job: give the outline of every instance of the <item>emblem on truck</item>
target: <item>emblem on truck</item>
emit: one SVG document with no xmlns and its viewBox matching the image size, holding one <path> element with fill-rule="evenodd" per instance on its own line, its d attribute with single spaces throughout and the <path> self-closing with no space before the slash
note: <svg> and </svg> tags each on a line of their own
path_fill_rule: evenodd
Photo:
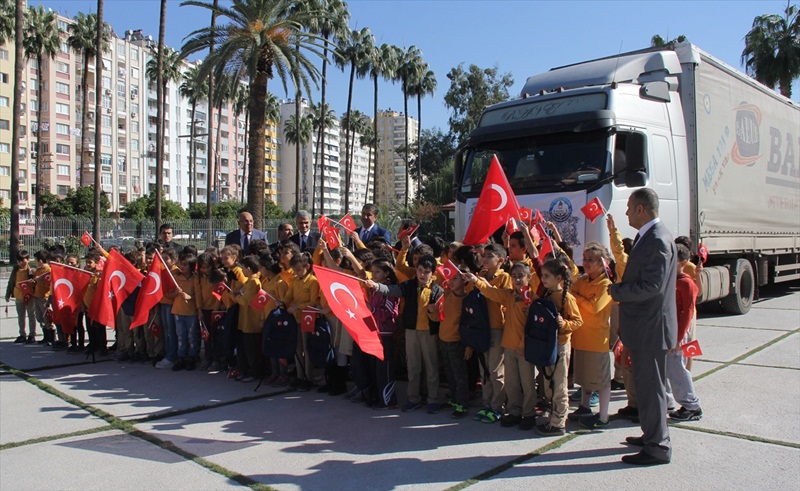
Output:
<svg viewBox="0 0 800 491">
<path fill-rule="evenodd" d="M 735 108 L 736 113 L 735 126 L 735 142 L 731 151 L 731 160 L 738 165 L 752 166 L 760 157 L 760 125 L 762 118 L 762 114 L 760 108 L 755 105 L 744 102 Z"/>
</svg>

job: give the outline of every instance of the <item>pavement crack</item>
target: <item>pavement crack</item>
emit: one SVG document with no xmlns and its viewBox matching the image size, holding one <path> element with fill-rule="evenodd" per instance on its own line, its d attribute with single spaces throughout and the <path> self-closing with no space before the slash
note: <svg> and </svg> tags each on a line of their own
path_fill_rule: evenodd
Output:
<svg viewBox="0 0 800 491">
<path fill-rule="evenodd" d="M 794 330 L 786 332 L 782 335 L 775 338 L 769 341 L 764 344 L 749 351 L 702 374 L 693 377 L 693 381 L 698 381 L 710 375 L 728 367 L 737 364 L 741 361 L 775 344 L 785 339 L 794 334 L 800 332 L 800 327 Z"/>
</svg>

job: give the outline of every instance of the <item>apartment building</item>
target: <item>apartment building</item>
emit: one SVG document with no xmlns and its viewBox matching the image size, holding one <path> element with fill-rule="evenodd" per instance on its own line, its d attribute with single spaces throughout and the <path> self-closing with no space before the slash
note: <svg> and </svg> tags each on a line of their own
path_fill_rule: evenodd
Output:
<svg viewBox="0 0 800 491">
<path fill-rule="evenodd" d="M 12 114 L 14 97 L 13 90 L 13 76 L 15 53 L 13 47 L 7 44 L 0 46 L 0 195 L 1 207 L 10 208 L 11 170 L 12 157 L 11 153 L 12 133 Z M 27 180 L 28 173 L 27 169 L 26 148 L 21 145 L 19 158 L 20 167 L 20 182 L 21 192 L 28 185 Z M 26 125 L 24 117 L 22 125 Z M 21 134 L 25 134 L 25 130 L 21 130 Z"/>
<path fill-rule="evenodd" d="M 406 174 L 404 155 L 396 150 L 405 146 L 405 121 L 408 120 L 408 140 L 412 150 L 417 140 L 418 122 L 415 118 L 390 110 L 378 111 L 378 136 L 379 140 L 375 172 L 376 194 L 373 201 L 380 204 L 399 203 L 404 205 L 406 193 L 406 182 L 408 182 L 409 202 L 416 198 L 416 183 L 412 176 Z"/>
<path fill-rule="evenodd" d="M 344 190 L 346 185 L 345 166 L 345 157 L 346 131 L 342 131 L 340 135 L 341 161 L 340 179 L 341 185 L 341 205 L 343 212 L 359 213 L 367 201 L 367 195 L 372 195 L 372 169 L 375 164 L 375 153 L 372 149 L 361 144 L 361 135 L 355 131 L 351 140 L 351 167 L 349 205 L 349 209 L 345 210 L 345 201 Z M 367 118 L 370 126 L 373 119 Z"/>
</svg>

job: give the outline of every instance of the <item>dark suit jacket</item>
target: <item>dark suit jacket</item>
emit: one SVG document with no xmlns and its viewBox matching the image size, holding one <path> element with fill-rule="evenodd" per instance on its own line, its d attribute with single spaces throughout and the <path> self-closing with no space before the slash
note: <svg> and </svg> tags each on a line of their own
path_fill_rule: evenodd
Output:
<svg viewBox="0 0 800 491">
<path fill-rule="evenodd" d="M 389 231 L 375 224 L 375 225 L 367 234 L 362 240 L 363 243 L 366 244 L 371 240 L 377 237 L 383 237 L 386 241 L 387 244 L 391 244 L 390 239 L 390 235 Z M 356 228 L 355 232 L 361 237 L 361 233 L 364 228 L 363 226 Z"/>
<path fill-rule="evenodd" d="M 231 232 L 226 235 L 225 245 L 241 245 L 241 229 L 236 230 Z M 250 242 L 257 240 L 262 240 L 267 242 L 266 234 L 262 231 L 255 229 L 253 229 L 251 233 Z"/>
<path fill-rule="evenodd" d="M 618 284 L 611 285 L 610 291 L 612 298 L 620 303 L 619 313 L 620 335 L 623 344 L 630 349 L 655 351 L 673 349 L 677 341 L 676 284 L 677 272 L 677 257 L 675 244 L 671 235 L 663 223 L 658 222 L 639 239 L 629 256 L 622 281 Z"/>
<path fill-rule="evenodd" d="M 319 232 L 310 231 L 308 235 L 307 243 L 306 245 L 306 249 L 315 249 L 321 236 Z M 300 247 L 300 233 L 296 233 L 289 239 Z"/>
</svg>

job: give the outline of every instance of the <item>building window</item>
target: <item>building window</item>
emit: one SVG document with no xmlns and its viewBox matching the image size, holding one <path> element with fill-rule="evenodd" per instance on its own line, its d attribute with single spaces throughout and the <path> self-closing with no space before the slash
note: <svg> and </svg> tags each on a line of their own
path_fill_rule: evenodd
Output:
<svg viewBox="0 0 800 491">
<path fill-rule="evenodd" d="M 57 62 L 56 67 L 56 71 L 60 73 L 70 74 L 69 73 L 69 64 L 64 62 Z"/>
<path fill-rule="evenodd" d="M 112 142 L 111 135 L 109 134 L 104 133 L 102 134 L 101 135 L 101 145 L 104 146 L 111 146 L 111 140 Z"/>
<path fill-rule="evenodd" d="M 0 176 L 9 176 L 10 174 L 10 167 L 6 166 L 0 166 Z"/>
<path fill-rule="evenodd" d="M 69 125 L 65 124 L 61 124 L 57 123 L 56 126 L 56 130 L 57 134 L 62 135 L 67 135 L 67 137 L 70 133 L 70 129 Z"/>
<path fill-rule="evenodd" d="M 101 154 L 101 165 L 104 167 L 108 167 L 110 171 L 110 169 L 112 157 L 110 154 Z"/>
<path fill-rule="evenodd" d="M 57 19 L 57 26 L 59 30 L 65 33 L 68 32 L 69 28 L 69 24 L 65 21 L 61 19 Z"/>
<path fill-rule="evenodd" d="M 124 157 L 118 157 L 118 171 L 121 172 L 127 172 L 127 167 L 126 158 Z"/>
<path fill-rule="evenodd" d="M 0 143 L 0 153 L 10 153 L 10 145 L 7 143 Z"/>
<path fill-rule="evenodd" d="M 69 176 L 70 174 L 70 166 L 68 165 L 63 165 L 59 164 L 58 166 L 57 164 L 57 174 L 60 176 Z"/>
<path fill-rule="evenodd" d="M 70 108 L 69 104 L 56 103 L 56 113 L 62 115 L 67 115 L 67 117 L 70 113 Z"/>
<path fill-rule="evenodd" d="M 8 120 L 0 119 L 0 130 L 9 130 L 10 126 L 10 121 Z"/>
<path fill-rule="evenodd" d="M 134 79 L 138 79 L 139 77 L 139 69 L 137 68 L 131 68 L 131 78 Z"/>
<path fill-rule="evenodd" d="M 4 96 L 0 96 L 0 107 L 9 107 L 9 98 Z"/>
<path fill-rule="evenodd" d="M 102 88 L 108 90 L 112 89 L 111 88 L 111 78 L 107 76 L 103 76 L 102 79 Z"/>
<path fill-rule="evenodd" d="M 10 198 L 10 190 L 0 190 L 0 198 L 4 199 L 5 200 L 9 200 Z"/>
<path fill-rule="evenodd" d="M 0 49 L 0 60 L 4 60 L 4 61 L 9 59 L 9 51 L 5 49 Z"/>
<path fill-rule="evenodd" d="M 105 115 L 101 115 L 101 123 L 102 127 L 109 128 L 111 127 L 111 116 L 107 114 L 103 114 Z"/>
<path fill-rule="evenodd" d="M 134 151 L 139 151 L 139 140 L 137 139 L 133 139 L 131 142 L 131 150 Z"/>
<path fill-rule="evenodd" d="M 56 153 L 60 155 L 69 155 L 70 153 L 70 146 L 65 144 L 56 144 Z"/>
<path fill-rule="evenodd" d="M 112 184 L 112 175 L 109 173 L 102 172 L 104 173 L 101 173 L 101 184 L 105 186 L 111 186 Z"/>
<path fill-rule="evenodd" d="M 139 131 L 139 122 L 137 121 L 132 121 L 131 124 L 131 132 L 134 133 L 138 133 Z"/>
<path fill-rule="evenodd" d="M 57 188 L 57 194 L 60 196 L 65 196 L 68 194 L 70 187 L 66 185 L 58 185 Z"/>
<path fill-rule="evenodd" d="M 56 89 L 57 93 L 69 95 L 69 85 L 65 83 L 57 82 L 56 83 Z"/>
<path fill-rule="evenodd" d="M 131 49 L 131 59 L 134 61 L 138 61 L 139 59 L 139 52 L 138 48 L 134 48 L 136 47 L 132 48 Z"/>
<path fill-rule="evenodd" d="M 0 83 L 7 84 L 9 83 L 9 74 L 7 73 L 0 73 Z"/>
<path fill-rule="evenodd" d="M 131 166 L 132 170 L 138 170 L 139 168 L 139 158 L 137 157 L 132 157 L 131 160 Z"/>
</svg>

